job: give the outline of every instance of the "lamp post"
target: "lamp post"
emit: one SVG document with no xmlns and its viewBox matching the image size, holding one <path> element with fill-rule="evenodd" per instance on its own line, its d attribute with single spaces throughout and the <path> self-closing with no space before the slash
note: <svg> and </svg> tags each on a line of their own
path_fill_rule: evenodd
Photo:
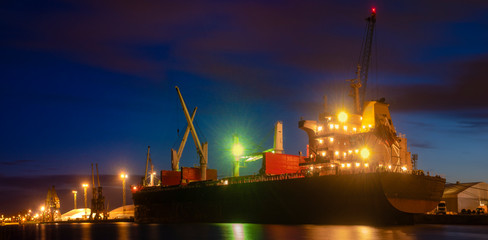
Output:
<svg viewBox="0 0 488 240">
<path fill-rule="evenodd" d="M 128 178 L 128 175 L 123 173 L 120 175 L 122 179 L 123 199 L 123 212 L 125 213 L 126 197 L 126 191 L 125 187 L 126 183 L 126 179 Z"/>
<path fill-rule="evenodd" d="M 41 209 L 42 218 L 41 216 L 42 220 L 40 221 L 44 222 L 45 220 L 45 207 L 43 206 L 41 206 L 40 211 Z"/>
<path fill-rule="evenodd" d="M 234 135 L 234 143 L 232 149 L 232 153 L 234 156 L 233 175 L 234 177 L 238 177 L 239 175 L 239 162 L 240 158 L 242 155 L 244 150 L 242 146 L 242 145 L 239 144 L 239 140 L 237 135 Z"/>
<path fill-rule="evenodd" d="M 84 219 L 87 215 L 87 192 L 88 184 L 82 184 L 82 186 L 84 190 L 84 204 L 85 212 Z"/>
<path fill-rule="evenodd" d="M 72 192 L 74 195 L 74 209 L 77 209 L 77 191 L 73 190 Z"/>
</svg>

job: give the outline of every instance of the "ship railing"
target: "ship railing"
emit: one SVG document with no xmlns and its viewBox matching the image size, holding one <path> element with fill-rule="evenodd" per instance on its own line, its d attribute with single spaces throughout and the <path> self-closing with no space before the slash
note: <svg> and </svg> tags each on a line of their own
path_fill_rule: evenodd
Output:
<svg viewBox="0 0 488 240">
<path fill-rule="evenodd" d="M 220 180 L 220 185 L 240 184 L 245 183 L 263 182 L 272 181 L 276 181 L 290 179 L 298 178 L 302 178 L 305 176 L 301 173 L 287 173 L 289 174 L 271 175 L 255 175 L 239 177 L 234 177 L 224 178 Z"/>
</svg>

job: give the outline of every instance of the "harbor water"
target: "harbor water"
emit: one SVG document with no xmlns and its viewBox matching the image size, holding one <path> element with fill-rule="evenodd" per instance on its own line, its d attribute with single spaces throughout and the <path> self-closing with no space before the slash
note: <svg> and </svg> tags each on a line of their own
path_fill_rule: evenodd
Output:
<svg viewBox="0 0 488 240">
<path fill-rule="evenodd" d="M 426 239 L 432 240 L 439 239 L 488 239 L 488 228 L 484 226 L 452 225 L 421 225 L 381 227 L 361 226 L 321 225 L 278 225 L 256 224 L 139 224 L 127 222 L 123 223 L 108 223 L 104 224 L 80 223 L 36 224 L 0 226 L 0 240 L 34 239 L 45 240 L 45 239 L 100 240 L 153 239 L 230 239 L 234 240 L 255 239 L 352 239 L 358 240 L 389 239 L 401 240 Z"/>
</svg>

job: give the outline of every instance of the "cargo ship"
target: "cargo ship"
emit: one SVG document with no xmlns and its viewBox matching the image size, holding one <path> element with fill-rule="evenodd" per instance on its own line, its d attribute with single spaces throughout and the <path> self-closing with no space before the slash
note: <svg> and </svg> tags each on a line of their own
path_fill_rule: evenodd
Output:
<svg viewBox="0 0 488 240">
<path fill-rule="evenodd" d="M 445 179 L 438 176 L 431 176 L 416 168 L 416 157 L 409 152 L 405 135 L 396 132 L 389 111 L 389 106 L 384 99 L 372 101 L 364 101 L 364 95 L 376 14 L 374 8 L 368 22 L 365 49 L 358 65 L 356 78 L 350 80 L 351 94 L 353 105 L 347 112 L 347 108 L 330 110 L 325 96 L 322 110 L 318 115 L 318 120 L 300 120 L 297 125 L 308 135 L 307 154 L 292 155 L 283 153 L 281 138 L 275 139 L 275 146 L 272 151 L 260 153 L 262 160 L 262 167 L 259 174 L 248 176 L 237 176 L 217 179 L 217 170 L 207 168 L 207 143 L 201 144 L 192 123 L 196 109 L 190 117 L 180 92 L 177 88 L 188 125 L 184 140 L 191 131 L 200 159 L 200 167 L 186 168 L 179 168 L 178 163 L 182 148 L 172 151 L 172 170 L 162 170 L 160 176 L 161 184 L 154 184 L 151 176 L 151 185 L 144 182 L 132 189 L 135 212 L 135 221 L 142 223 L 169 223 L 192 222 L 302 224 L 359 224 L 372 225 L 413 224 L 415 214 L 428 212 L 436 207 L 443 194 Z M 282 131 L 281 126 L 277 124 L 276 132 Z"/>
</svg>

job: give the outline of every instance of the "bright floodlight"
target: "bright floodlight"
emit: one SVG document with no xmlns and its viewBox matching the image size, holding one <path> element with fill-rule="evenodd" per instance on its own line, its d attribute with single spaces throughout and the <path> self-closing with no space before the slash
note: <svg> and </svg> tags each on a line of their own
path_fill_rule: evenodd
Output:
<svg viewBox="0 0 488 240">
<path fill-rule="evenodd" d="M 348 118 L 348 117 L 347 113 L 343 112 L 340 112 L 338 115 L 338 120 L 341 122 L 346 122 Z"/>
<path fill-rule="evenodd" d="M 82 187 L 87 188 L 88 186 L 88 184 L 82 184 Z"/>
<path fill-rule="evenodd" d="M 366 148 L 362 148 L 364 149 L 361 149 L 360 154 L 363 159 L 367 159 L 370 155 L 370 151 Z"/>
<path fill-rule="evenodd" d="M 119 176 L 123 179 L 128 178 L 128 175 L 123 173 Z"/>
<path fill-rule="evenodd" d="M 243 145 L 241 145 L 237 143 L 236 145 L 235 143 L 232 149 L 232 151 L 233 155 L 237 157 L 237 156 L 241 156 L 243 154 L 244 150 L 245 149 L 241 146 Z"/>
</svg>

